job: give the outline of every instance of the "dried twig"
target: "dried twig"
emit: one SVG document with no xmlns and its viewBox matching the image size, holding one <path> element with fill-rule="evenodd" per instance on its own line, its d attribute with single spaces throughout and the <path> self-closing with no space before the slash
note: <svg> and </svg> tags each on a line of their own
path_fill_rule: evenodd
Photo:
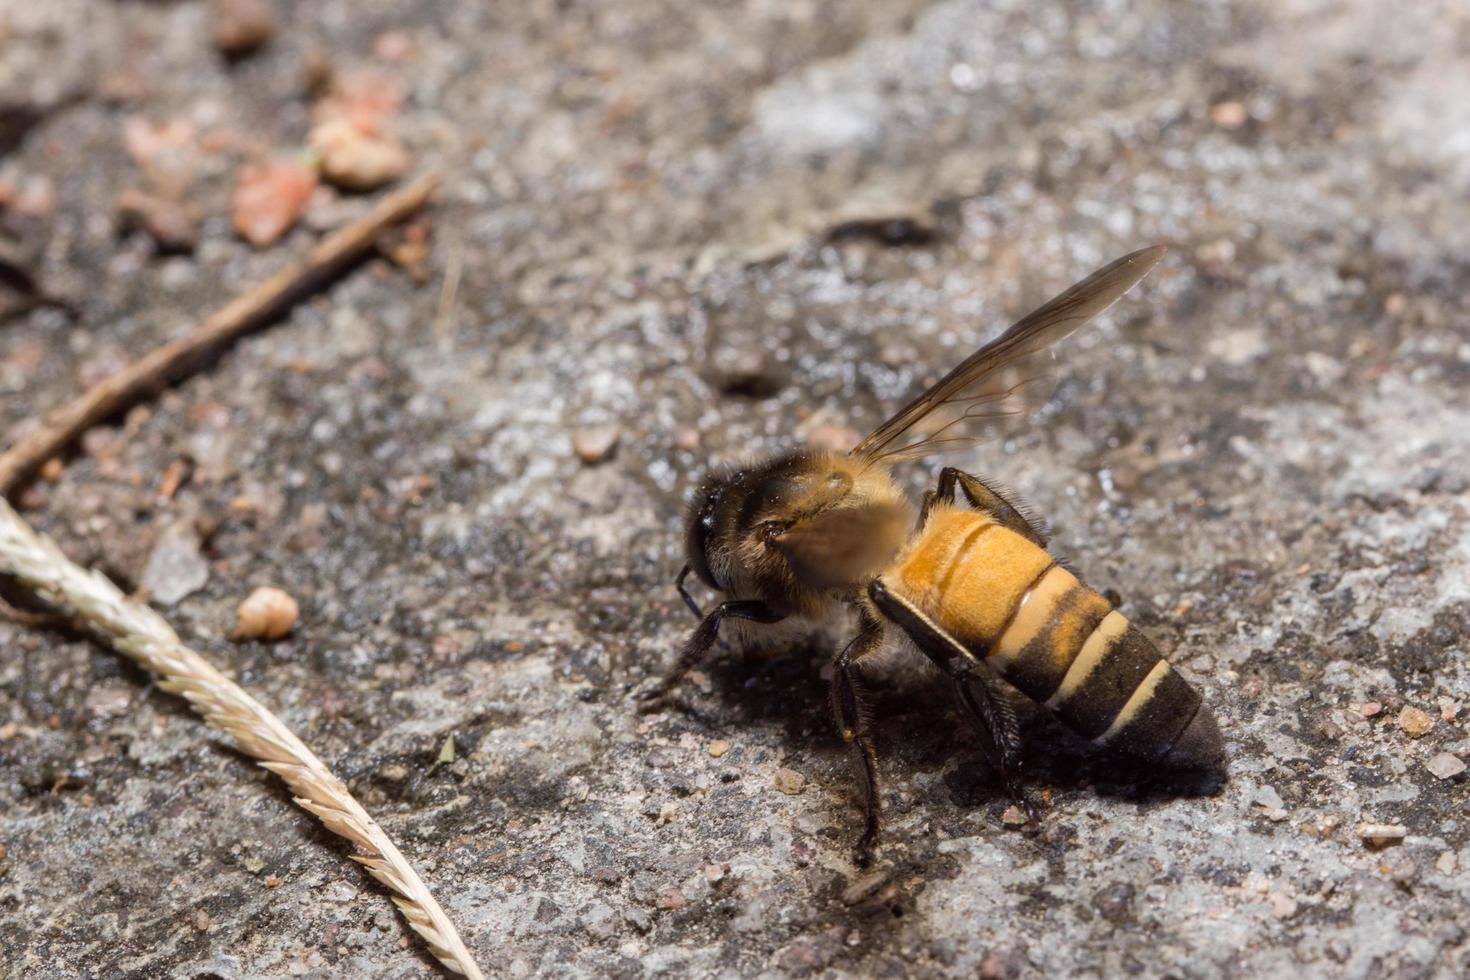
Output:
<svg viewBox="0 0 1470 980">
<path fill-rule="evenodd" d="M 359 852 L 352 856 L 389 889 L 411 927 L 425 939 L 433 955 L 452 971 L 474 978 L 483 977 L 444 911 L 384 831 L 351 795 L 344 784 L 273 714 L 181 641 L 164 619 L 144 604 L 129 601 L 111 581 L 96 571 L 89 572 L 67 559 L 53 541 L 32 531 L 7 502 L 0 498 L 0 572 L 13 575 L 51 603 L 71 610 L 78 622 L 109 641 L 117 650 L 161 677 L 158 687 L 184 697 L 209 724 L 229 736 L 237 747 L 283 779 L 295 796 L 295 802 L 319 818 L 328 829 L 352 842 Z"/>
<path fill-rule="evenodd" d="M 317 245 L 302 262 L 279 272 L 216 312 L 185 337 L 160 347 L 116 375 L 105 379 L 49 416 L 39 429 L 0 455 L 0 496 L 9 497 L 42 463 L 60 454 L 87 429 L 121 412 L 138 401 L 188 375 L 211 352 L 282 314 L 287 308 L 323 284 L 372 247 L 381 232 L 422 206 L 439 183 L 439 175 L 431 173 L 384 197 L 367 215 L 345 226 Z"/>
<path fill-rule="evenodd" d="M 444 280 L 436 310 L 434 333 L 438 348 L 442 352 L 448 352 L 452 345 L 454 321 L 457 310 L 458 291 L 463 268 L 464 246 L 462 239 L 455 233 L 450 239 L 448 261 Z"/>
</svg>

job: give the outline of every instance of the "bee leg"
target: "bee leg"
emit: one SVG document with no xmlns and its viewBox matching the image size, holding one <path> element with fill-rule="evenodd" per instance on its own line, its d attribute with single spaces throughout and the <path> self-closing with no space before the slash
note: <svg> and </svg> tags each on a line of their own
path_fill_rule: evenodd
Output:
<svg viewBox="0 0 1470 980">
<path fill-rule="evenodd" d="M 937 490 L 928 490 L 923 496 L 919 516 L 916 524 L 915 531 L 917 532 L 922 530 L 926 524 L 931 510 L 934 505 L 938 500 L 939 496 Z"/>
<path fill-rule="evenodd" d="M 855 849 L 855 864 L 866 866 L 871 862 L 873 848 L 879 832 L 881 801 L 875 747 L 867 725 L 868 713 L 859 682 L 859 661 L 880 648 L 883 640 L 882 622 L 864 608 L 861 612 L 860 631 L 834 659 L 831 693 L 834 714 L 844 742 L 854 745 L 861 770 L 865 794 L 865 829 Z"/>
<path fill-rule="evenodd" d="M 989 762 L 999 775 L 1007 793 L 1033 823 L 1039 821 L 1039 814 L 1022 789 L 1019 776 L 1022 760 L 1023 743 L 1018 719 L 1010 699 L 996 685 L 988 670 L 983 667 L 954 677 L 956 693 L 967 719 L 978 737 Z"/>
<path fill-rule="evenodd" d="M 722 603 L 703 620 L 683 646 L 673 667 L 664 675 L 656 686 L 637 695 L 641 711 L 654 711 L 663 704 L 688 671 L 703 659 L 717 640 L 720 623 L 726 618 L 741 619 L 767 624 L 775 623 L 785 618 L 785 614 L 760 600 L 729 600 Z"/>
<path fill-rule="evenodd" d="M 1006 495 L 972 475 L 951 467 L 946 467 L 941 471 L 936 499 L 946 503 L 954 503 L 957 486 L 972 507 L 988 514 L 999 523 L 1028 539 L 1040 547 L 1046 548 L 1046 535 L 1023 513 L 1024 505 L 1016 506 Z"/>
<path fill-rule="evenodd" d="M 700 607 L 687 590 L 684 583 L 692 569 L 687 563 L 677 576 L 674 584 L 677 592 L 696 618 L 702 619 L 704 615 Z"/>
<path fill-rule="evenodd" d="M 880 580 L 874 580 L 868 586 L 868 597 L 883 616 L 895 623 L 931 661 L 952 679 L 964 713 L 979 737 L 986 756 L 999 775 L 1009 795 L 1035 820 L 1035 810 L 1021 792 L 1019 777 L 1022 755 L 1022 739 L 1014 709 L 985 664 L 931 618 L 904 598 L 894 593 Z"/>
</svg>

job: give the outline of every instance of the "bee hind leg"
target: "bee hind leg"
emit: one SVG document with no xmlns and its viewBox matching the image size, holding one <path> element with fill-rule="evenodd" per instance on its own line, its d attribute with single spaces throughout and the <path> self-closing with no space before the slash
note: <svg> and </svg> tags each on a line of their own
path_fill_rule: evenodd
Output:
<svg viewBox="0 0 1470 980">
<path fill-rule="evenodd" d="M 945 467 L 941 472 L 937 490 L 932 492 L 935 500 L 946 503 L 954 503 L 957 488 L 971 507 L 988 514 L 997 522 L 1030 540 L 1039 547 L 1046 548 L 1047 536 L 1044 528 L 1030 514 L 1024 503 L 1013 501 L 1012 496 L 972 475 L 952 467 Z M 923 511 L 926 516 L 932 502 L 927 494 Z"/>
<path fill-rule="evenodd" d="M 954 677 L 956 694 L 965 715 L 980 741 L 987 758 L 1000 777 L 1007 793 L 1033 823 L 1039 821 L 1039 813 L 1023 791 L 1019 776 L 1022 760 L 1023 741 L 1013 703 L 997 685 L 987 669 L 983 668 Z"/>
<path fill-rule="evenodd" d="M 834 659 L 831 692 L 833 710 L 843 741 L 854 746 L 862 777 L 864 790 L 865 829 L 855 848 L 855 861 L 860 867 L 869 865 L 879 832 L 881 800 L 875 748 L 868 725 L 868 710 L 859 681 L 859 662 L 882 646 L 883 625 L 865 609 L 861 612 L 860 631 Z"/>
<path fill-rule="evenodd" d="M 978 736 L 987 759 L 998 774 L 1008 794 L 1034 822 L 1038 818 L 1036 810 L 1023 793 L 1020 780 L 1023 744 L 1019 723 L 1012 704 L 988 667 L 967 648 L 908 600 L 892 591 L 880 580 L 875 580 L 868 586 L 868 597 L 881 614 L 897 625 L 930 660 L 952 679 L 963 714 Z"/>
</svg>

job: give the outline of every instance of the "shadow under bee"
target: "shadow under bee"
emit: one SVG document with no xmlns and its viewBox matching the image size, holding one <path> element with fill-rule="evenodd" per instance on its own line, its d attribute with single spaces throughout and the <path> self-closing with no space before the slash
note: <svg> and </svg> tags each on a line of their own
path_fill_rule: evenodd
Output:
<svg viewBox="0 0 1470 980">
<path fill-rule="evenodd" d="M 764 651 L 727 650 L 704 665 L 709 691 L 695 698 L 689 723 L 719 738 L 761 722 L 779 723 L 782 746 L 793 760 L 817 757 L 827 759 L 844 748 L 835 733 L 823 670 L 834 652 L 834 642 L 819 631 Z M 1010 801 L 1004 784 L 976 745 L 948 686 L 938 671 L 924 668 L 894 671 L 874 678 L 864 689 L 870 697 L 880 762 L 890 779 L 900 783 L 918 773 L 937 773 L 954 805 L 969 808 Z M 1030 784 L 1051 790 L 1051 798 L 1092 796 L 1147 805 L 1218 794 L 1228 778 L 1222 772 L 1175 770 L 1090 744 L 1041 708 L 1016 693 L 1012 697 L 1026 735 L 1025 772 Z"/>
</svg>

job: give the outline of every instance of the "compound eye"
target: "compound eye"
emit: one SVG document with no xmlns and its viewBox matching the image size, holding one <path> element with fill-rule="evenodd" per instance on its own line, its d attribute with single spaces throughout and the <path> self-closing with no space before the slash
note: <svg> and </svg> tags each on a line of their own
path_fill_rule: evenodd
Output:
<svg viewBox="0 0 1470 980">
<path fill-rule="evenodd" d="M 722 585 L 716 581 L 711 570 L 707 554 L 707 548 L 715 530 L 715 514 L 721 494 L 717 489 L 710 492 L 701 503 L 697 512 L 689 523 L 686 541 L 686 558 L 691 568 L 701 581 L 712 588 L 723 589 Z"/>
</svg>

